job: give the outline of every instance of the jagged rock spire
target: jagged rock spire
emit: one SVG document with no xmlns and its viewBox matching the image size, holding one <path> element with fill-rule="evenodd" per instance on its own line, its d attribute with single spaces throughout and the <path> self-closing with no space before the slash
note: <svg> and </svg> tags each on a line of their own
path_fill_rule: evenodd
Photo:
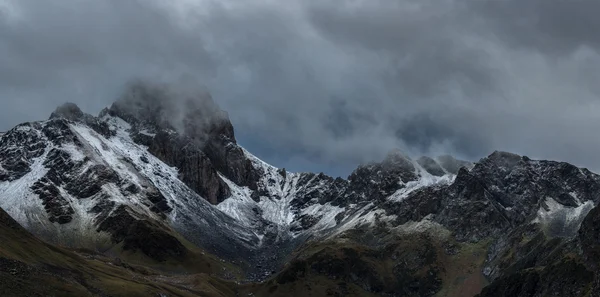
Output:
<svg viewBox="0 0 600 297">
<path fill-rule="evenodd" d="M 226 112 L 220 109 L 208 92 L 181 90 L 167 85 L 155 84 L 140 81 L 130 84 L 121 97 L 108 110 L 109 114 L 118 116 L 131 124 L 144 126 L 155 129 L 172 129 L 190 138 L 204 142 L 219 136 L 225 136 L 231 141 L 235 142 L 233 127 Z"/>
<path fill-rule="evenodd" d="M 60 118 L 64 118 L 70 120 L 77 120 L 81 119 L 84 115 L 83 111 L 74 103 L 68 102 L 56 108 L 56 110 L 51 114 L 50 119 Z"/>
</svg>

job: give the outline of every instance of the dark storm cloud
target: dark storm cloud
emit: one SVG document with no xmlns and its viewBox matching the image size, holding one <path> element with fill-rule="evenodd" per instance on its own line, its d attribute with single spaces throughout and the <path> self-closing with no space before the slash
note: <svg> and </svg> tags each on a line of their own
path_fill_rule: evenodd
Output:
<svg viewBox="0 0 600 297">
<path fill-rule="evenodd" d="M 575 50 L 581 46 L 600 47 L 600 36 L 596 33 L 600 25 L 600 19 L 596 16 L 600 8 L 600 2 L 592 0 L 530 0 L 526 1 L 510 0 L 500 1 L 474 1 L 474 11 L 491 23 L 500 37 L 516 47 L 530 47 L 537 50 L 549 53 L 562 53 Z"/>
<path fill-rule="evenodd" d="M 493 73 L 486 61 L 486 53 L 478 48 L 467 45 L 460 32 L 468 29 L 471 23 L 463 18 L 466 13 L 463 6 L 450 1 L 408 1 L 391 4 L 387 1 L 375 0 L 339 9 L 332 5 L 315 5 L 310 12 L 311 21 L 330 39 L 342 43 L 345 47 L 352 46 L 377 53 L 386 57 L 390 64 L 387 73 L 382 73 L 387 84 L 386 88 L 399 88 L 415 96 L 414 100 L 420 100 L 441 91 L 440 85 L 449 79 L 458 78 L 476 88 L 491 88 L 491 77 Z"/>
<path fill-rule="evenodd" d="M 3 128 L 7 127 L 19 121 L 45 118 L 54 107 L 63 102 L 72 100 L 91 110 L 97 110 L 115 100 L 120 90 L 129 80 L 139 77 L 161 78 L 175 75 L 183 69 L 190 68 L 210 70 L 212 66 L 209 56 L 204 51 L 201 36 L 178 26 L 162 8 L 150 1 L 119 1 L 113 0 L 99 1 L 71 0 L 55 2 L 28 0 L 6 2 L 4 17 L 0 22 L 0 90 L 3 100 L 13 108 L 2 108 Z M 22 114 L 14 115 L 15 108 Z"/>
<path fill-rule="evenodd" d="M 166 1 L 66 0 L 57 2 L 29 0 L 0 0 L 0 97 L 4 106 L 0 111 L 0 125 L 4 130 L 21 121 L 45 118 L 56 105 L 65 101 L 73 101 L 92 114 L 116 99 L 130 80 L 140 78 L 178 85 L 196 83 L 201 90 L 207 88 L 217 103 L 230 114 L 241 143 L 264 159 L 293 170 L 323 170 L 336 174 L 345 173 L 357 163 L 381 158 L 388 150 L 397 147 L 412 155 L 449 153 L 474 160 L 498 148 L 536 157 L 559 159 L 599 169 L 596 157 L 600 142 L 594 131 L 600 126 L 599 110 L 600 42 L 597 0 L 561 0 L 417 0 L 390 1 L 378 0 L 326 1 L 309 0 L 269 1 L 195 0 Z"/>
</svg>

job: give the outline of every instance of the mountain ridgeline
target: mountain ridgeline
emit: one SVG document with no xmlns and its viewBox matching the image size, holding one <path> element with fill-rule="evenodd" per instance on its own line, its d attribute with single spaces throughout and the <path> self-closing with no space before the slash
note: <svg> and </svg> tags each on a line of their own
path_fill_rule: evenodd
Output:
<svg viewBox="0 0 600 297">
<path fill-rule="evenodd" d="M 11 244 L 0 246 L 0 289 L 6 296 L 42 296 L 43 291 L 23 284 L 41 284 L 59 296 L 313 296 L 600 296 L 600 211 L 595 207 L 600 200 L 600 175 L 564 162 L 536 160 L 506 152 L 495 152 L 473 164 L 449 156 L 412 158 L 393 150 L 383 161 L 361 165 L 346 179 L 311 173 L 296 173 L 272 167 L 238 145 L 231 122 L 207 94 L 173 92 L 167 88 L 138 83 L 96 117 L 82 112 L 76 105 L 68 103 L 57 108 L 48 120 L 21 124 L 0 136 L 0 209 L 0 238 Z M 116 278 L 126 270 L 130 276 L 119 280 L 134 289 L 120 291 Z M 39 250 L 47 251 L 44 257 L 32 257 Z M 35 244 L 23 244 L 24 237 Z"/>
</svg>

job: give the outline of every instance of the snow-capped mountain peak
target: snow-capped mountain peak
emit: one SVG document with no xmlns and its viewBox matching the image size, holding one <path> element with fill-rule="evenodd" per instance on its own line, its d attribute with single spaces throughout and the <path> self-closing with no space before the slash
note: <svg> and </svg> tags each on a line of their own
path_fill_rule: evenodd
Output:
<svg viewBox="0 0 600 297">
<path fill-rule="evenodd" d="M 441 234 L 452 233 L 458 241 L 476 241 L 517 225 L 528 223 L 544 226 L 552 236 L 571 236 L 587 213 L 598 201 L 596 190 L 600 191 L 600 177 L 588 171 L 565 163 L 532 160 L 513 154 L 496 152 L 474 164 L 454 159 L 450 156 L 412 158 L 394 150 L 382 161 L 359 166 L 347 179 L 330 177 L 324 174 L 290 172 L 270 165 L 248 152 L 236 142 L 232 126 L 224 113 L 209 109 L 218 115 L 198 120 L 186 113 L 175 121 L 164 115 L 173 109 L 166 104 L 139 103 L 141 95 L 154 92 L 137 85 L 137 90 L 101 112 L 98 117 L 85 114 L 74 104 L 59 106 L 49 120 L 19 125 L 0 137 L 0 206 L 34 234 L 60 244 L 106 251 L 122 243 L 124 249 L 139 249 L 151 257 L 158 255 L 137 238 L 141 231 L 171 242 L 172 254 L 182 253 L 177 235 L 225 259 L 238 262 L 262 264 L 249 267 L 258 278 L 282 265 L 289 253 L 313 238 L 335 238 L 350 230 L 367 226 L 392 228 L 404 232 L 420 232 L 430 229 Z M 471 222 L 471 216 L 486 218 L 485 224 Z M 206 102 L 199 107 L 213 106 Z"/>
</svg>

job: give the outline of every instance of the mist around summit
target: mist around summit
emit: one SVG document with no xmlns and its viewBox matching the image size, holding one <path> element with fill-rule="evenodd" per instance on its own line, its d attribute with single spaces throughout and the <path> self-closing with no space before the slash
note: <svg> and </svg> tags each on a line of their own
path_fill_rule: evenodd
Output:
<svg viewBox="0 0 600 297">
<path fill-rule="evenodd" d="M 593 79 L 598 76 L 599 63 L 595 1 L 468 1 L 344 1 L 337 3 L 318 1 L 198 1 L 94 1 L 66 0 L 58 4 L 32 0 L 5 0 L 0 3 L 0 65 L 0 95 L 5 106 L 0 112 L 0 130 L 7 130 L 21 122 L 39 120 L 63 102 L 75 102 L 87 113 L 96 114 L 121 95 L 130 81 L 141 80 L 208 92 L 221 109 L 228 112 L 241 143 L 271 163 L 298 171 L 321 171 L 345 177 L 359 164 L 380 160 L 392 149 L 399 148 L 413 157 L 448 154 L 473 162 L 499 149 L 538 158 L 563 160 L 596 170 L 598 141 L 595 135 L 598 88 Z"/>
<path fill-rule="evenodd" d="M 175 0 L 0 0 L 0 296 L 120 296 L 303 297 L 307 296 L 406 297 L 491 297 L 600 296 L 600 140 L 596 132 L 600 126 L 600 71 L 600 2 L 593 0 L 337 0 Z"/>
</svg>

